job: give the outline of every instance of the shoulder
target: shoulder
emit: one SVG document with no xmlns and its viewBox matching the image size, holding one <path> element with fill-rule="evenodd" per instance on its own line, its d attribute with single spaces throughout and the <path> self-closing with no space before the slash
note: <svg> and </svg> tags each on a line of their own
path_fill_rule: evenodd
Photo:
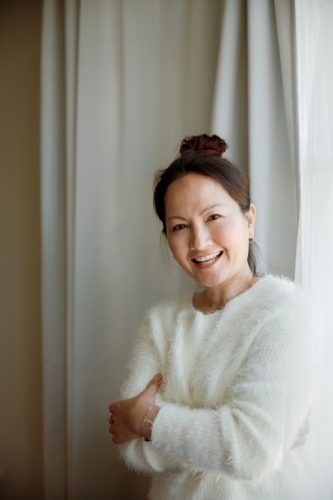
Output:
<svg viewBox="0 0 333 500">
<path fill-rule="evenodd" d="M 239 312 L 240 319 L 249 322 L 259 329 L 264 328 L 271 331 L 274 337 L 274 330 L 279 330 L 283 329 L 290 332 L 301 332 L 306 330 L 310 336 L 313 334 L 314 326 L 314 315 L 312 303 L 306 293 L 290 279 L 283 276 L 278 276 L 267 274 L 260 278 L 256 284 L 249 291 L 248 295 Z"/>
<path fill-rule="evenodd" d="M 152 307 L 147 311 L 140 327 L 137 339 L 139 345 L 142 343 L 152 345 L 155 352 L 159 352 L 161 357 L 164 358 L 168 350 L 175 331 L 182 321 L 183 316 L 182 312 L 190 308 L 191 301 L 190 294 L 188 296 L 181 298 L 163 300 Z"/>
<path fill-rule="evenodd" d="M 261 320 L 263 325 L 269 326 L 273 336 L 275 328 L 279 331 L 283 329 L 290 334 L 293 332 L 292 337 L 306 339 L 304 338 L 313 339 L 314 329 L 314 309 L 311 301 L 307 294 L 297 285 L 289 279 L 283 276 L 265 275 L 262 279 L 260 288 L 258 287 L 255 301 L 257 305 L 256 309 L 260 311 Z"/>
<path fill-rule="evenodd" d="M 276 300 L 284 298 L 293 295 L 297 288 L 294 282 L 288 278 L 281 275 L 266 274 L 259 279 L 260 285 L 258 288 L 258 295 L 264 296 L 268 299 Z"/>
<path fill-rule="evenodd" d="M 189 310 L 191 307 L 191 295 L 189 294 L 180 298 L 171 298 L 163 300 L 158 303 L 147 311 L 144 321 L 154 325 L 158 324 L 167 325 L 169 326 L 175 323 L 175 322 L 183 312 Z"/>
<path fill-rule="evenodd" d="M 290 279 L 286 277 L 277 275 L 265 274 L 259 281 L 258 286 L 252 300 L 257 302 L 265 309 L 269 309 L 273 312 L 281 309 L 306 308 L 312 310 L 312 305 L 310 299 L 304 291 Z"/>
</svg>

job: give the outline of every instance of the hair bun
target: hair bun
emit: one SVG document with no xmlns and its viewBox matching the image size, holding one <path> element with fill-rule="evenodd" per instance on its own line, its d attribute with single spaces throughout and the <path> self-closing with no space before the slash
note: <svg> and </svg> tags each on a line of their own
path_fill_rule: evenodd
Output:
<svg viewBox="0 0 333 500">
<path fill-rule="evenodd" d="M 208 136 L 206 133 L 201 135 L 188 137 L 184 138 L 181 144 L 180 149 L 181 154 L 193 153 L 197 153 L 199 152 L 203 154 L 220 157 L 225 152 L 228 146 L 226 142 L 217 135 Z"/>
</svg>

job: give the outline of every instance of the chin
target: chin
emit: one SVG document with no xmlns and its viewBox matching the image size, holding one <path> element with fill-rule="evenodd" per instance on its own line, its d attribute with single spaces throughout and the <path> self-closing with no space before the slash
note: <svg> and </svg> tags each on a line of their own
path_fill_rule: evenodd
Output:
<svg viewBox="0 0 333 500">
<path fill-rule="evenodd" d="M 197 279 L 193 277 L 191 278 L 193 279 L 198 283 L 207 288 L 218 286 L 223 284 L 227 279 L 227 277 L 224 277 L 226 278 L 220 276 L 220 277 L 214 279 L 213 277 L 209 279 L 207 276 L 207 279 Z"/>
<path fill-rule="evenodd" d="M 202 272 L 198 272 L 195 268 L 194 273 L 192 268 L 186 268 L 181 266 L 186 273 L 197 283 L 206 288 L 218 286 L 223 284 L 229 279 L 229 275 L 224 266 L 224 269 L 216 270 L 211 269 L 210 271 L 208 270 Z"/>
</svg>

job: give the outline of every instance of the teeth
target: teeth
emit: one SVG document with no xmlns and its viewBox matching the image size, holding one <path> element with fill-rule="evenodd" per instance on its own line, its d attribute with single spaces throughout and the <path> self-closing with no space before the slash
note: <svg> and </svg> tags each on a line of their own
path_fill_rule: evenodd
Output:
<svg viewBox="0 0 333 500">
<path fill-rule="evenodd" d="M 221 252 L 219 251 L 214 253 L 213 253 L 203 257 L 198 258 L 194 259 L 198 262 L 203 262 L 208 261 L 218 256 Z"/>
</svg>

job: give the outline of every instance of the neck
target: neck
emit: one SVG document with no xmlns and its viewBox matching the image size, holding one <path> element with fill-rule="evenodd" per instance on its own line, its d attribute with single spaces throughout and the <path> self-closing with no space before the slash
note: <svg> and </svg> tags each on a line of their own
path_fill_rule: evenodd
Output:
<svg viewBox="0 0 333 500">
<path fill-rule="evenodd" d="M 194 301 L 194 306 L 203 312 L 209 313 L 223 308 L 227 302 L 244 292 L 256 282 L 258 278 L 253 273 L 248 266 L 241 273 L 224 283 L 215 287 L 208 287 L 204 290 L 196 295 Z"/>
</svg>

